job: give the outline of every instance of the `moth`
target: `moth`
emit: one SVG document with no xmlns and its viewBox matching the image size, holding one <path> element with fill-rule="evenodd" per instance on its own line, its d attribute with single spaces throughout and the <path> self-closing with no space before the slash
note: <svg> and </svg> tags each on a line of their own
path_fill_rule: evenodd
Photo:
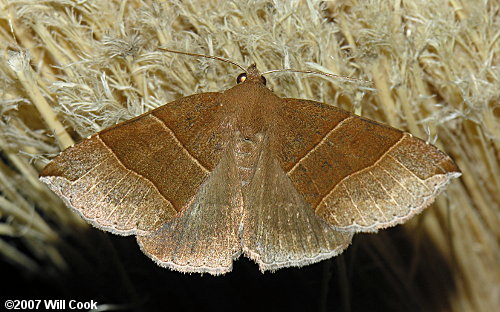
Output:
<svg viewBox="0 0 500 312">
<path fill-rule="evenodd" d="M 354 233 L 373 232 L 402 223 L 420 212 L 433 201 L 451 179 L 460 176 L 460 171 L 451 158 L 428 143 L 405 132 L 358 116 L 338 108 L 314 101 L 279 97 L 265 86 L 265 79 L 253 64 L 238 79 L 238 84 L 226 91 L 197 94 L 181 98 L 142 115 L 102 131 L 67 149 L 49 163 L 42 172 L 40 179 L 87 221 L 98 228 L 119 235 L 135 235 L 142 251 L 160 266 L 183 272 L 207 273 L 217 275 L 231 271 L 233 261 L 242 255 L 254 260 L 262 271 L 273 271 L 284 267 L 308 265 L 337 255 L 348 247 Z"/>
</svg>

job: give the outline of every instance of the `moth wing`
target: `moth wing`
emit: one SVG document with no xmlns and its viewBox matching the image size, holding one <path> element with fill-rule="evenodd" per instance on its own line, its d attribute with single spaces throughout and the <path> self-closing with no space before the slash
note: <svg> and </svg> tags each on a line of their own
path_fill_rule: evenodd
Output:
<svg viewBox="0 0 500 312">
<path fill-rule="evenodd" d="M 277 127 L 282 130 L 277 133 L 279 137 L 274 142 L 280 164 L 286 171 L 293 184 L 319 216 L 340 230 L 357 231 L 373 231 L 401 223 L 416 214 L 429 205 L 451 179 L 460 176 L 460 172 L 451 158 L 433 146 L 409 134 L 396 129 L 352 114 L 340 109 L 318 102 L 294 99 L 284 99 L 278 114 Z"/>
<path fill-rule="evenodd" d="M 233 259 L 237 258 L 241 253 L 241 247 L 239 235 L 239 226 L 242 216 L 242 200 L 239 180 L 233 153 L 227 151 L 217 167 L 203 184 L 187 209 L 167 223 L 155 232 L 145 236 L 136 236 L 142 251 L 161 266 L 170 268 L 178 271 L 192 273 L 206 273 L 217 275 L 231 271 Z"/>
<path fill-rule="evenodd" d="M 244 212 L 242 242 L 244 255 L 256 261 L 262 271 L 269 270 L 273 271 L 284 267 L 308 265 L 340 254 L 351 242 L 352 234 L 337 231 L 315 214 L 311 207 L 298 192 L 276 159 L 264 143 L 256 166 L 255 173 L 248 186 L 247 195 L 244 199 Z"/>
<path fill-rule="evenodd" d="M 206 180 L 221 158 L 221 152 L 229 134 L 224 127 L 225 114 L 218 103 L 219 93 L 205 93 L 179 99 L 150 112 L 102 131 L 65 150 L 43 169 L 40 179 L 45 183 L 71 207 L 85 219 L 97 227 L 121 235 L 144 234 L 154 231 L 184 208 L 197 192 L 201 184 Z"/>
</svg>

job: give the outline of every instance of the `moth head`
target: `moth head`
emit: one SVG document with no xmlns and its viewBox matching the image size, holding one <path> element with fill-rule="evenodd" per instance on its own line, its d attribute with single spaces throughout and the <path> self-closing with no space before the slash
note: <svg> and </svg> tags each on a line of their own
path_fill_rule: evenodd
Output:
<svg viewBox="0 0 500 312">
<path fill-rule="evenodd" d="M 264 85 L 266 85 L 267 81 L 257 69 L 255 63 L 251 65 L 250 65 L 246 71 L 245 73 L 241 73 L 237 78 L 237 83 L 239 84 L 246 81 L 250 81 L 259 82 L 263 84 Z"/>
</svg>

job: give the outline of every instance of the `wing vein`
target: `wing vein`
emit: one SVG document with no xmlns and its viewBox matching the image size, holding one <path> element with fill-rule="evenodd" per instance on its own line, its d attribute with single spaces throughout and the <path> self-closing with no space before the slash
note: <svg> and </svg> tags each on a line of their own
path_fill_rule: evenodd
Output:
<svg viewBox="0 0 500 312">
<path fill-rule="evenodd" d="M 361 211 L 357 205 L 356 204 L 344 183 L 344 188 L 350 199 L 355 209 L 363 221 L 363 222 L 367 223 L 361 212 Z"/>
<path fill-rule="evenodd" d="M 125 199 L 126 199 L 129 194 L 135 187 L 138 183 L 134 184 L 133 187 L 131 186 L 130 185 L 126 193 L 122 196 L 120 200 L 111 211 L 106 218 L 102 219 L 107 222 L 114 213 L 122 204 Z"/>
<path fill-rule="evenodd" d="M 117 157 L 109 146 L 100 138 L 99 134 L 97 134 L 96 137 L 103 145 L 104 147 L 110 151 L 114 158 L 118 163 L 120 165 L 126 170 L 147 181 L 156 189 L 159 195 L 171 205 L 175 210 L 175 207 L 172 202 L 165 197 L 160 191 L 156 185 L 147 178 L 144 176 L 131 169 L 124 165 L 122 161 Z M 146 157 L 142 158 L 145 159 Z"/>
<path fill-rule="evenodd" d="M 287 173 L 288 174 L 289 174 L 295 170 L 300 164 L 300 163 L 316 150 L 319 146 L 323 144 L 331 134 L 338 130 L 344 123 L 353 118 L 355 118 L 353 116 L 349 115 L 336 124 L 316 145 L 299 159 L 295 164 Z"/>
<path fill-rule="evenodd" d="M 317 210 L 325 200 L 328 197 L 335 191 L 337 187 L 347 179 L 362 172 L 366 171 L 370 172 L 369 170 L 373 168 L 390 152 L 399 145 L 400 142 L 405 138 L 407 134 L 405 133 L 404 133 L 401 138 L 377 159 L 373 164 L 366 167 L 353 172 L 351 174 L 347 175 L 343 178 L 335 185 L 332 188 L 318 203 L 314 209 L 315 209 L 316 212 Z"/>
<path fill-rule="evenodd" d="M 380 213 L 381 215 L 382 216 L 386 217 L 385 213 L 382 210 L 375 199 L 366 188 L 363 188 L 362 190 L 367 193 L 370 199 L 374 204 Z"/>
<path fill-rule="evenodd" d="M 432 191 L 417 175 L 409 169 L 402 163 L 397 159 L 394 157 L 390 155 L 387 155 L 391 158 L 397 163 L 404 169 L 407 171 L 419 181 L 427 190 L 432 192 Z"/>
<path fill-rule="evenodd" d="M 189 158 L 193 161 L 206 173 L 210 173 L 210 170 L 209 170 L 203 165 L 201 163 L 197 158 L 192 155 L 189 151 L 182 143 L 177 137 L 175 134 L 168 126 L 165 122 L 153 114 L 149 114 L 153 119 L 161 124 L 174 139 L 176 142 L 181 148 L 185 154 L 189 156 Z"/>
<path fill-rule="evenodd" d="M 410 194 L 411 197 L 415 199 L 415 197 L 413 193 L 404 185 L 388 171 L 383 168 L 381 169 L 386 172 L 387 176 L 389 176 L 391 178 L 405 190 L 406 190 L 408 194 Z"/>
<path fill-rule="evenodd" d="M 369 172 L 369 173 L 376 181 L 381 187 L 384 191 L 391 199 L 396 205 L 399 205 L 397 201 L 395 199 L 387 190 L 384 186 L 375 175 L 372 174 L 374 173 Z"/>
</svg>

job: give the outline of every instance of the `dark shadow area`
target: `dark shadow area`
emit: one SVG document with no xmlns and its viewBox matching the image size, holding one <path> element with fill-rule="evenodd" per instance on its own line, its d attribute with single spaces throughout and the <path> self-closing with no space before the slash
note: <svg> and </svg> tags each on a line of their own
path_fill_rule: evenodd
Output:
<svg viewBox="0 0 500 312">
<path fill-rule="evenodd" d="M 2 278 L 3 284 L 2 299 L 72 299 L 84 301 L 94 300 L 101 304 L 118 304 L 125 311 L 250 311 L 444 311 L 454 290 L 452 275 L 449 267 L 427 237 L 420 237 L 417 244 L 407 235 L 401 226 L 375 234 L 357 235 L 352 245 L 342 256 L 302 268 L 293 268 L 262 274 L 253 262 L 243 258 L 236 261 L 232 272 L 218 277 L 207 275 L 177 273 L 159 267 L 139 250 L 134 238 L 114 236 L 94 229 L 82 233 L 85 238 L 76 239 L 69 237 L 64 238 L 66 245 L 61 248 L 71 267 L 64 273 L 47 270 L 38 274 L 27 274 L 6 263 L 2 263 Z"/>
</svg>

